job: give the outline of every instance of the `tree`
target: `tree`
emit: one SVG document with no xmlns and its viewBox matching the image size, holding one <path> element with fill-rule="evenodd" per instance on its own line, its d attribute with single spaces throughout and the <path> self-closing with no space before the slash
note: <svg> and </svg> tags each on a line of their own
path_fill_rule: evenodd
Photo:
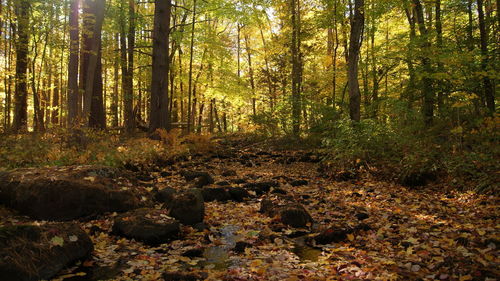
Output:
<svg viewBox="0 0 500 281">
<path fill-rule="evenodd" d="M 155 0 L 154 24 L 153 31 L 153 45 L 152 68 L 151 90 L 150 113 L 150 132 L 160 128 L 170 130 L 170 115 L 168 107 L 168 84 L 169 62 L 169 42 L 170 26 L 171 4 L 169 0 Z"/>
<path fill-rule="evenodd" d="M 15 102 L 13 126 L 13 130 L 16 132 L 27 130 L 27 121 L 28 119 L 27 104 L 28 91 L 27 84 L 28 54 L 30 14 L 29 14 L 30 4 L 28 0 L 15 0 L 15 13 L 17 17 L 17 39 L 15 43 L 16 55 L 15 95 Z"/>
<path fill-rule="evenodd" d="M 364 0 L 355 0 L 354 7 L 354 14 L 351 20 L 351 25 L 348 60 L 348 76 L 349 98 L 349 109 L 351 121 L 360 121 L 360 108 L 361 98 L 358 77 L 358 63 L 360 50 L 362 42 L 362 32 L 364 24 Z"/>
<path fill-rule="evenodd" d="M 124 18 L 126 0 L 122 0 L 121 4 L 120 27 L 121 62 L 122 74 L 122 88 L 124 104 L 124 125 L 127 132 L 131 132 L 135 127 L 135 119 L 133 111 L 134 96 L 133 98 L 134 60 L 135 34 L 136 23 L 135 14 L 135 0 L 128 0 L 128 14 L 129 18 L 128 25 L 128 31 L 125 35 L 125 26 L 126 26 Z"/>
<path fill-rule="evenodd" d="M 84 29 L 82 36 L 82 41 L 81 56 L 82 60 L 81 64 L 80 83 L 80 88 L 83 92 L 83 119 L 89 127 L 105 129 L 105 116 L 104 111 L 102 86 L 101 38 L 101 34 L 104 17 L 105 0 L 85 0 L 83 9 L 84 13 L 83 25 Z"/>
<path fill-rule="evenodd" d="M 486 30 L 486 25 L 484 13 L 483 8 L 483 0 L 477 0 L 478 17 L 479 23 L 480 39 L 481 61 L 481 67 L 484 72 L 482 80 L 482 90 L 485 103 L 490 115 L 493 115 L 495 112 L 495 97 L 493 85 L 487 73 L 489 67 L 488 46 L 488 33 Z"/>
<path fill-rule="evenodd" d="M 290 52 L 291 50 L 292 72 L 291 76 L 292 82 L 292 131 L 295 136 L 298 136 L 300 131 L 301 115 L 301 89 L 302 69 L 301 45 L 300 0 L 290 0 L 291 21 L 292 29 L 292 34 Z"/>
<path fill-rule="evenodd" d="M 423 73 L 421 81 L 422 86 L 421 87 L 423 94 L 423 101 L 422 110 L 424 117 L 424 122 L 428 127 L 433 123 L 435 100 L 435 95 L 432 81 L 431 76 L 433 72 L 432 66 L 430 58 L 431 48 L 431 43 L 429 37 L 428 32 L 425 21 L 423 7 L 419 0 L 412 0 L 415 9 L 416 21 L 420 35 L 419 41 L 421 49 L 419 54 L 423 70 Z"/>
<path fill-rule="evenodd" d="M 79 93 L 78 88 L 78 74 L 79 58 L 78 54 L 79 50 L 79 6 L 80 0 L 72 0 L 70 7 L 69 23 L 70 29 L 70 46 L 68 68 L 68 94 L 67 98 L 68 118 L 68 126 L 75 126 L 77 121 Z"/>
</svg>

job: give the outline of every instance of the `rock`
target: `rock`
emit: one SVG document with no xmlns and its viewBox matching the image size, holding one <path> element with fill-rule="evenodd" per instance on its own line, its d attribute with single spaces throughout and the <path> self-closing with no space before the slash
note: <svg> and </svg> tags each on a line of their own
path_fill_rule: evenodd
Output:
<svg viewBox="0 0 500 281">
<path fill-rule="evenodd" d="M 271 199 L 272 198 L 267 198 L 261 201 L 260 212 L 266 214 L 271 217 L 278 216 L 281 222 L 286 225 L 297 228 L 303 228 L 308 226 L 314 222 L 312 218 L 305 208 L 301 205 L 292 201 L 291 202 L 291 198 L 285 196 L 281 196 Z"/>
<path fill-rule="evenodd" d="M 168 204 L 172 201 L 174 197 L 177 192 L 178 191 L 174 189 L 169 187 L 167 187 L 163 189 L 158 191 L 154 194 L 154 199 L 159 202 Z"/>
<path fill-rule="evenodd" d="M 202 193 L 200 189 L 190 189 L 190 190 L 179 193 L 175 195 L 173 199 L 167 206 L 170 211 L 169 215 L 175 218 L 184 224 L 193 225 L 198 223 L 203 222 L 204 214 L 204 202 Z"/>
<path fill-rule="evenodd" d="M 367 213 L 358 213 L 355 215 L 357 219 L 361 221 L 366 219 L 370 217 L 369 216 Z"/>
<path fill-rule="evenodd" d="M 210 179 L 212 178 L 210 174 L 208 172 L 200 171 L 180 171 L 181 175 L 188 181 L 191 181 L 195 179 L 200 177 L 204 177 L 208 179 Z"/>
<path fill-rule="evenodd" d="M 237 178 L 239 179 L 234 179 L 232 182 L 236 184 L 242 184 L 247 183 L 247 180 L 242 178 Z"/>
<path fill-rule="evenodd" d="M 230 184 L 230 182 L 226 181 L 220 181 L 216 183 L 216 185 L 221 186 L 229 186 Z"/>
<path fill-rule="evenodd" d="M 246 189 L 239 187 L 233 187 L 227 189 L 232 199 L 233 200 L 237 202 L 243 202 L 245 199 L 246 198 L 250 197 L 250 195 Z"/>
<path fill-rule="evenodd" d="M 172 172 L 168 171 L 161 171 L 160 174 L 161 177 L 168 177 L 172 176 Z"/>
<path fill-rule="evenodd" d="M 66 223 L 62 224 L 48 224 L 41 226 L 26 225 L 6 226 L 0 227 L 0 280 L 5 281 L 25 281 L 49 279 L 55 275 L 61 270 L 71 265 L 78 260 L 83 260 L 89 257 L 93 250 L 93 246 L 91 241 L 87 234 L 76 224 L 72 223 Z"/>
<path fill-rule="evenodd" d="M 325 244 L 336 243 L 341 242 L 347 239 L 347 235 L 352 233 L 353 231 L 352 229 L 348 228 L 340 228 L 330 227 L 322 232 L 313 239 L 319 244 Z"/>
<path fill-rule="evenodd" d="M 333 177 L 336 181 L 348 181 L 353 180 L 358 178 L 358 174 L 354 171 L 339 171 L 341 172 L 337 172 Z"/>
<path fill-rule="evenodd" d="M 271 182 L 260 182 L 248 183 L 243 186 L 245 189 L 250 190 L 256 192 L 257 195 L 261 195 L 265 193 L 269 192 L 272 187 L 279 187 L 279 183 L 274 181 L 269 181 Z"/>
<path fill-rule="evenodd" d="M 224 170 L 221 174 L 221 175 L 226 177 L 237 176 L 237 174 L 235 170 L 227 169 L 228 170 Z"/>
<path fill-rule="evenodd" d="M 244 252 L 246 248 L 248 248 L 252 246 L 253 245 L 247 242 L 242 241 L 238 241 L 238 243 L 237 241 L 233 250 L 234 252 L 238 253 L 242 253 Z"/>
<path fill-rule="evenodd" d="M 272 208 L 274 207 L 274 204 L 272 200 L 266 198 L 261 201 L 260 209 L 259 212 L 264 213 L 270 213 Z"/>
<path fill-rule="evenodd" d="M 231 195 L 229 193 L 225 188 L 218 187 L 216 188 L 206 188 L 202 189 L 202 193 L 204 201 L 207 202 L 216 201 L 223 202 L 227 201 L 231 199 Z"/>
<path fill-rule="evenodd" d="M 195 273 L 187 272 L 189 273 L 179 272 L 164 272 L 162 276 L 165 281 L 193 281 L 204 280 L 209 276 L 205 273 Z"/>
<path fill-rule="evenodd" d="M 137 208 L 141 206 L 138 195 L 129 190 L 122 190 L 109 178 L 104 178 L 111 175 L 113 169 L 85 166 L 72 166 L 60 168 L 19 169 L 0 175 L 0 203 L 18 211 L 35 219 L 61 221 L 93 216 L 107 212 L 122 212 Z"/>
<path fill-rule="evenodd" d="M 346 235 L 362 231 L 366 231 L 371 230 L 370 226 L 364 223 L 361 223 L 354 227 L 351 227 L 347 225 L 342 225 L 332 226 L 318 234 L 314 239 L 318 244 L 325 244 L 336 243 L 341 242 L 346 240 L 348 236 Z"/>
<path fill-rule="evenodd" d="M 214 180 L 212 176 L 207 172 L 199 171 L 182 171 L 181 174 L 187 181 L 194 181 L 194 185 L 199 188 L 200 188 L 206 185 L 213 184 Z"/>
<path fill-rule="evenodd" d="M 297 228 L 301 228 L 306 227 L 313 222 L 313 219 L 303 206 L 299 204 L 291 204 L 281 208 L 280 213 L 279 211 L 281 222 L 287 225 Z"/>
<path fill-rule="evenodd" d="M 271 193 L 276 194 L 287 194 L 287 191 L 283 189 L 279 188 L 273 188 L 273 191 L 272 189 Z"/>
<path fill-rule="evenodd" d="M 200 248 L 194 248 L 196 249 L 192 249 L 185 251 L 186 252 L 182 253 L 182 256 L 189 257 L 189 258 L 202 257 L 203 255 L 204 249 Z"/>
<path fill-rule="evenodd" d="M 399 181 L 403 186 L 410 187 L 415 187 L 424 186 L 431 182 L 435 181 L 437 180 L 437 176 L 436 172 L 432 172 L 428 171 L 430 172 L 415 172 L 406 174 L 400 177 Z"/>
<path fill-rule="evenodd" d="M 168 242 L 178 237 L 180 230 L 180 224 L 174 219 L 168 216 L 167 210 L 161 210 L 145 208 L 135 210 L 122 214 L 115 218 L 112 230 L 113 234 L 143 242 L 149 245 L 156 245 Z"/>
<path fill-rule="evenodd" d="M 306 180 L 294 180 L 290 182 L 291 185 L 295 187 L 298 186 L 308 185 L 308 181 Z"/>
</svg>

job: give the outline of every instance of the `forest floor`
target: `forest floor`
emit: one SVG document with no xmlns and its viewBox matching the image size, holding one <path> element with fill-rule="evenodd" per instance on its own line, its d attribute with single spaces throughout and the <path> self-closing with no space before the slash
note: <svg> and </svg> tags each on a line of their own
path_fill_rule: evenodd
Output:
<svg viewBox="0 0 500 281">
<path fill-rule="evenodd" d="M 205 230 L 199 231 L 189 226 L 181 226 L 182 238 L 155 247 L 111 234 L 111 229 L 116 213 L 100 216 L 93 219 L 76 221 L 90 236 L 94 245 L 92 258 L 62 272 L 53 280 L 180 280 L 184 278 L 215 280 L 406 280 L 497 280 L 500 275 L 498 197 L 451 191 L 430 187 L 409 189 L 393 183 L 375 181 L 368 178 L 338 182 L 321 172 L 320 164 L 315 161 L 300 161 L 307 153 L 303 151 L 279 151 L 261 146 L 240 144 L 236 147 L 225 145 L 212 155 L 196 155 L 167 166 L 149 170 L 148 165 L 141 168 L 138 184 L 148 191 L 169 187 L 184 190 L 189 184 L 179 173 L 184 170 L 207 170 L 215 179 L 213 186 L 242 186 L 246 183 L 259 182 L 278 182 L 268 193 L 261 195 L 255 194 L 242 202 L 226 201 L 205 202 Z M 306 208 L 314 220 L 304 228 L 293 228 L 285 225 L 276 217 L 271 217 L 260 212 L 262 199 L 285 194 Z M 362 227 L 326 244 L 320 244 L 313 239 L 319 233 L 344 227 L 355 228 L 362 223 Z M 0 224 L 16 224 L 33 221 L 0 206 Z M 230 157 L 210 157 L 228 149 Z M 165 272 L 181 272 L 188 275 L 165 275 Z M 235 170 L 235 174 L 222 176 L 226 170 Z"/>
</svg>

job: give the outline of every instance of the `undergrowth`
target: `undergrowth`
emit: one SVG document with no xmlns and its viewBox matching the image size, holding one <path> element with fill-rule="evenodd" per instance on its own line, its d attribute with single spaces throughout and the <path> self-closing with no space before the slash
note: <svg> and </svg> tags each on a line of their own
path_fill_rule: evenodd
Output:
<svg viewBox="0 0 500 281">
<path fill-rule="evenodd" d="M 150 163 L 160 159 L 165 159 L 194 152 L 201 153 L 216 149 L 211 141 L 209 136 L 201 135 L 190 135 L 182 136 L 180 132 L 176 130 L 168 132 L 161 130 L 156 132 L 156 138 L 152 139 L 145 135 L 138 135 L 131 137 L 107 132 L 81 129 L 71 130 L 58 129 L 42 134 L 31 134 L 9 135 L 3 136 L 0 140 L 0 169 L 10 169 L 24 167 L 59 166 L 70 165 L 82 165 L 93 164 L 119 167 L 127 163 Z"/>
<path fill-rule="evenodd" d="M 431 128 L 416 127 L 394 122 L 379 122 L 372 120 L 363 120 L 358 123 L 354 123 L 349 120 L 342 120 L 329 123 L 328 127 L 322 127 L 322 150 L 326 156 L 324 160 L 325 164 L 338 171 L 346 171 L 357 173 L 364 171 L 387 178 L 394 179 L 408 186 L 415 186 L 424 185 L 437 179 L 442 180 L 456 189 L 467 190 L 475 190 L 481 192 L 499 192 L 498 187 L 500 166 L 498 162 L 500 151 L 498 144 L 500 135 L 497 129 L 500 121 L 499 116 L 492 118 L 486 118 L 478 122 L 463 123 L 459 127 L 443 122 L 436 122 L 435 126 Z"/>
</svg>

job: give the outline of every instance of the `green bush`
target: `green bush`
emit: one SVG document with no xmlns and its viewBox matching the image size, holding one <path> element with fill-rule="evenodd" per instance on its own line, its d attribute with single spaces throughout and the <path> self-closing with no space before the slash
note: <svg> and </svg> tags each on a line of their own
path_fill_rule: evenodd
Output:
<svg viewBox="0 0 500 281">
<path fill-rule="evenodd" d="M 499 136 L 495 128 L 499 118 L 487 118 L 483 120 L 465 123 L 458 129 L 449 122 L 439 120 L 434 127 L 428 129 L 408 126 L 400 120 L 396 122 L 384 122 L 372 120 L 363 120 L 359 122 L 354 122 L 345 119 L 331 122 L 327 125 L 322 125 L 325 129 L 322 135 L 322 147 L 326 156 L 325 161 L 337 171 L 357 171 L 364 169 L 404 183 L 419 185 L 436 178 L 446 180 L 451 186 L 461 189 L 473 189 L 483 192 L 498 192 L 498 173 L 500 166 L 497 160 L 500 155 L 498 144 Z"/>
</svg>

